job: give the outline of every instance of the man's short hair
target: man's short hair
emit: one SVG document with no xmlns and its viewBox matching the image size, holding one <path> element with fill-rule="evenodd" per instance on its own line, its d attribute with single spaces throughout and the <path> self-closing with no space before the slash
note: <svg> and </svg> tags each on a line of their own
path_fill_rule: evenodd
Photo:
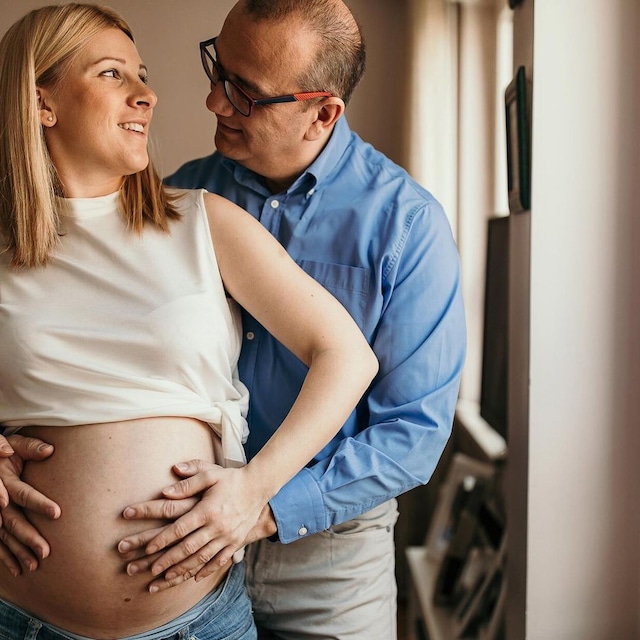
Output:
<svg viewBox="0 0 640 640">
<path fill-rule="evenodd" d="M 282 21 L 292 18 L 300 20 L 310 31 L 318 36 L 317 52 L 315 58 L 298 79 L 301 91 L 328 91 L 348 103 L 354 90 L 364 73 L 366 58 L 365 46 L 360 27 L 349 9 L 340 0 L 244 0 L 242 7 L 244 11 L 256 21 Z"/>
</svg>

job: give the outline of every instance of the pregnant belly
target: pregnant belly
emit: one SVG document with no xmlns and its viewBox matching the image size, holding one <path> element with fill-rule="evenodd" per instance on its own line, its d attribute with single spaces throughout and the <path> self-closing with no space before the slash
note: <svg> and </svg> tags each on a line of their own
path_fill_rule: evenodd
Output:
<svg viewBox="0 0 640 640">
<path fill-rule="evenodd" d="M 147 590 L 151 577 L 149 573 L 133 576 L 126 575 L 125 566 L 116 549 L 117 542 L 127 535 L 161 525 L 159 521 L 125 521 L 121 515 L 125 505 L 159 497 L 162 488 L 176 481 L 170 469 L 174 463 L 195 458 L 213 460 L 213 433 L 208 426 L 196 420 L 184 418 L 152 418 L 115 423 L 68 427 L 30 427 L 21 433 L 36 436 L 54 445 L 56 451 L 47 461 L 27 464 L 23 476 L 25 480 L 56 501 L 61 507 L 62 515 L 56 522 L 32 515 L 32 521 L 50 544 L 51 554 L 36 571 L 12 578 L 6 570 L 0 570 L 0 597 L 45 621 L 77 634 L 100 639 L 126 636 L 150 630 L 178 617 L 202 599 L 223 577 L 216 575 L 197 583 L 193 580 L 163 592 L 151 594 Z"/>
</svg>

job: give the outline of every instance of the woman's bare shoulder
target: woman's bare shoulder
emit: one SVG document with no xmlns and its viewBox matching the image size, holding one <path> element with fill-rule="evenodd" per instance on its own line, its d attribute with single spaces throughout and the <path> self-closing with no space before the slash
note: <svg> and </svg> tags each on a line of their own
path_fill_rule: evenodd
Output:
<svg viewBox="0 0 640 640">
<path fill-rule="evenodd" d="M 230 200 L 222 196 L 203 190 L 203 199 L 205 207 L 208 213 L 214 213 L 219 211 L 224 212 L 229 212 L 233 210 L 238 211 L 243 211 L 242 209 Z"/>
<path fill-rule="evenodd" d="M 263 230 L 259 222 L 250 214 L 245 210 L 228 199 L 218 195 L 203 190 L 203 200 L 207 216 L 212 230 L 222 228 L 235 233 L 238 229 L 242 228 L 243 234 L 260 232 Z"/>
</svg>

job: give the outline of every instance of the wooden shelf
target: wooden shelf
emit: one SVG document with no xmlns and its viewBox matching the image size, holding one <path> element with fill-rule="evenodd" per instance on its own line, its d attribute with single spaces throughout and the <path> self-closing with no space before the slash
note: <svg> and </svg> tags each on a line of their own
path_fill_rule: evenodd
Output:
<svg viewBox="0 0 640 640">
<path fill-rule="evenodd" d="M 481 417 L 478 403 L 463 400 L 459 400 L 456 406 L 455 418 L 457 423 L 462 426 L 466 433 L 480 450 L 484 458 L 490 462 L 494 462 L 505 459 L 507 455 L 507 444 L 505 439 L 490 425 Z"/>
<path fill-rule="evenodd" d="M 405 552 L 410 571 L 413 587 L 410 595 L 408 628 L 412 638 L 420 640 L 420 636 L 416 635 L 416 621 L 421 620 L 426 631 L 428 640 L 451 640 L 456 637 L 452 609 L 436 606 L 433 602 L 433 591 L 436 580 L 438 567 L 435 561 L 429 557 L 425 547 L 408 547 Z"/>
<path fill-rule="evenodd" d="M 493 478 L 507 456 L 507 442 L 479 415 L 479 407 L 476 403 L 458 402 L 455 417 L 458 430 L 456 445 L 458 450 L 450 460 L 446 477 L 439 483 L 439 495 L 424 546 L 409 546 L 405 551 L 411 582 L 407 615 L 407 626 L 411 640 L 451 640 L 457 638 L 461 622 L 456 623 L 454 608 L 434 605 L 434 592 L 440 566 L 442 551 L 440 547 L 438 533 L 443 522 L 447 521 L 453 493 L 462 480 L 462 473 L 481 478 Z M 491 634 L 486 636 L 483 630 L 482 637 L 495 638 L 494 620 Z M 498 483 L 496 491 L 502 492 Z"/>
</svg>

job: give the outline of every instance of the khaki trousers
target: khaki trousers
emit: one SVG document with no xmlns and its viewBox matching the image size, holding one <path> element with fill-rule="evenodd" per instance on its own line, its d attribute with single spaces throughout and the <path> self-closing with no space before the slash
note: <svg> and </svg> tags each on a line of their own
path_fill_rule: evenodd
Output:
<svg viewBox="0 0 640 640">
<path fill-rule="evenodd" d="M 248 546 L 246 556 L 247 585 L 261 639 L 304 640 L 396 640 L 397 591 L 395 577 L 394 526 L 398 516 L 397 503 L 394 498 L 355 519 L 286 545 L 263 540 Z"/>
</svg>

